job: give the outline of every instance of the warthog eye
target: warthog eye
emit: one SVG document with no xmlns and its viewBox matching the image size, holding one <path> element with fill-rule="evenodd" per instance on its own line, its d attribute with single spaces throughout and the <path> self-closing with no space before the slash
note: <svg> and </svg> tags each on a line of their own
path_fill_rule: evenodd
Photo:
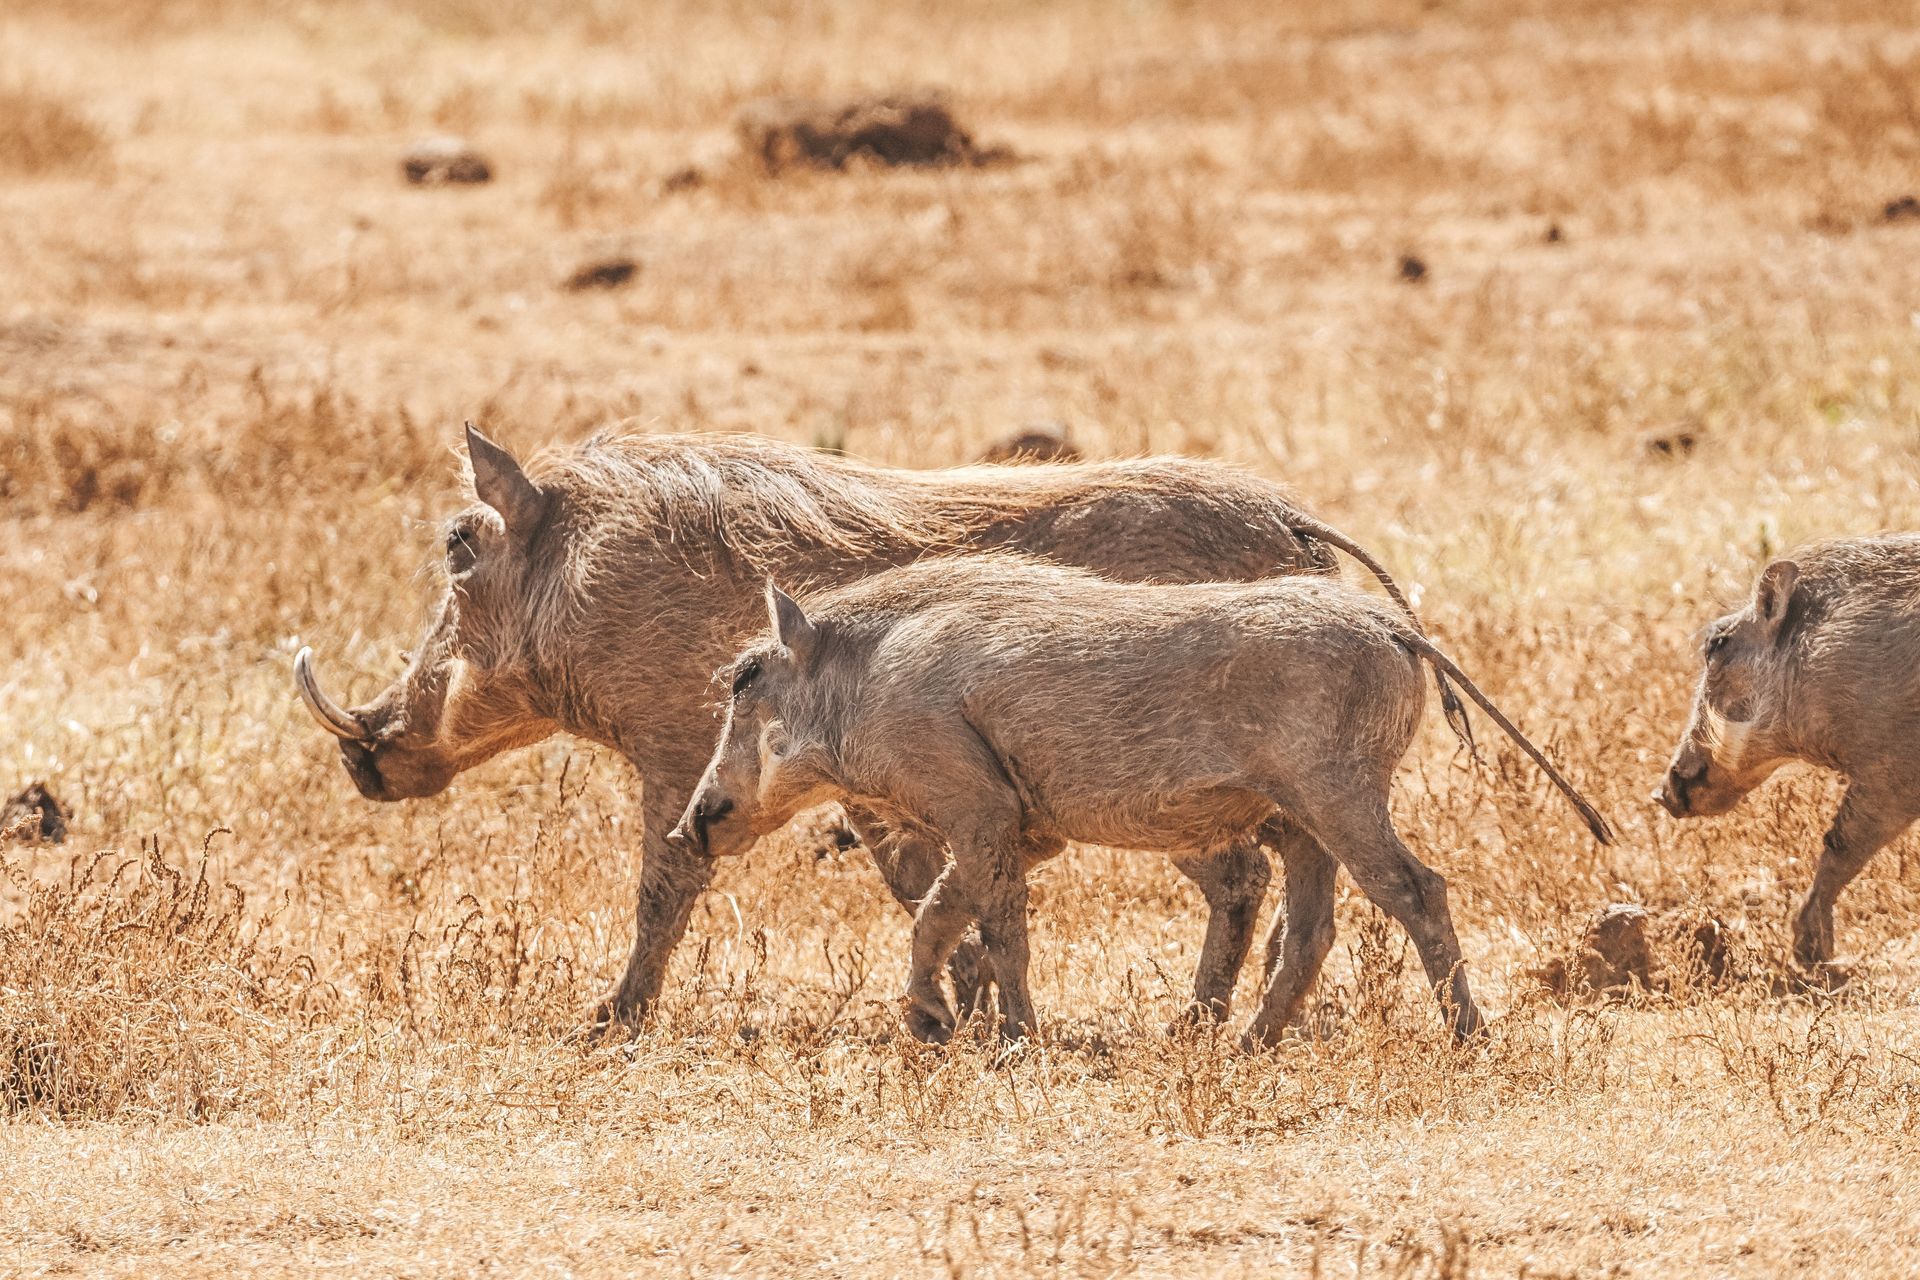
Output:
<svg viewBox="0 0 1920 1280">
<path fill-rule="evenodd" d="M 754 659 L 748 659 L 737 666 L 733 675 L 731 689 L 732 696 L 737 697 L 748 688 L 761 672 L 760 663 Z"/>
<path fill-rule="evenodd" d="M 463 571 L 472 565 L 476 557 L 476 549 L 471 540 L 468 531 L 464 528 L 455 528 L 448 533 L 445 545 L 450 565 L 456 572 Z"/>
<path fill-rule="evenodd" d="M 1706 646 L 1706 654 L 1710 658 L 1721 652 L 1725 647 L 1729 638 L 1727 634 L 1723 632 L 1711 637 Z"/>
</svg>

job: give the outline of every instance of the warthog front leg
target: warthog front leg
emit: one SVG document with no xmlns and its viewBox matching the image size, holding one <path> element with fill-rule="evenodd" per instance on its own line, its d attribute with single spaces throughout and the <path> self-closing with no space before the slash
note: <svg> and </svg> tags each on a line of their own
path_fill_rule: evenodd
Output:
<svg viewBox="0 0 1920 1280">
<path fill-rule="evenodd" d="M 1339 865 L 1305 830 L 1289 819 L 1281 817 L 1270 820 L 1261 832 L 1266 843 L 1282 856 L 1285 900 L 1284 914 L 1277 917 L 1268 939 L 1265 961 L 1266 982 L 1261 1005 L 1245 1037 L 1250 1046 L 1273 1044 L 1296 1021 L 1306 997 L 1313 987 L 1334 939 L 1335 882 Z"/>
<path fill-rule="evenodd" d="M 1198 885 L 1209 907 L 1207 927 L 1196 972 L 1194 1001 L 1169 1030 L 1203 1019 L 1224 1020 L 1229 1014 L 1233 991 L 1248 952 L 1271 875 L 1269 860 L 1256 842 L 1247 841 L 1215 854 L 1176 857 L 1175 865 Z"/>
<path fill-rule="evenodd" d="M 891 893 L 909 915 L 916 915 L 947 864 L 946 848 L 921 834 L 897 830 L 860 806 L 846 805 L 847 819 L 868 850 Z M 984 954 L 977 935 L 969 927 L 945 962 L 953 988 L 957 1021 L 963 1025 L 986 998 L 992 975 L 990 961 Z"/>
<path fill-rule="evenodd" d="M 635 912 L 635 942 L 623 975 L 614 990 L 597 1005 L 593 1019 L 596 1028 L 634 1027 L 650 1012 L 661 991 L 671 953 L 686 931 L 696 900 L 710 883 L 714 869 L 710 860 L 668 846 L 663 838 L 679 818 L 692 791 L 692 781 L 676 786 L 647 781 L 644 785 L 642 846 L 643 858 Z"/>
<path fill-rule="evenodd" d="M 970 890 L 951 862 L 939 875 L 922 900 L 914 922 L 909 980 L 905 996 L 904 1021 L 911 1035 L 925 1043 L 946 1043 L 957 1024 L 937 981 L 940 970 L 958 940 L 973 922 L 977 908 Z"/>
<path fill-rule="evenodd" d="M 1339 859 L 1369 898 L 1408 931 L 1436 996 L 1445 1008 L 1455 1038 L 1463 1040 L 1479 1032 L 1484 1023 L 1471 995 L 1461 951 L 1450 916 L 1445 879 L 1420 862 L 1397 837 L 1381 797 L 1343 797 L 1312 815 L 1310 829 L 1323 847 Z"/>
<path fill-rule="evenodd" d="M 978 922 L 984 947 L 993 958 L 1004 1039 L 1017 1040 L 1029 1034 L 1034 1024 L 1034 1012 L 1026 984 L 1028 960 L 1026 867 L 1058 851 L 1056 845 L 1023 849 L 1010 841 L 988 846 L 971 840 L 955 844 L 953 858 L 923 902 L 915 923 L 906 1015 L 908 1030 L 922 1041 L 941 1043 L 950 1037 L 954 1023 L 936 979 L 941 965 L 969 923 Z"/>
<path fill-rule="evenodd" d="M 1834 948 L 1833 910 L 1839 894 L 1860 874 L 1872 857 L 1910 824 L 1913 815 L 1909 806 L 1891 800 L 1887 793 L 1854 781 L 1850 785 L 1823 840 L 1823 847 L 1811 888 L 1793 926 L 1793 953 L 1795 962 L 1809 971 L 1830 963 Z"/>
<path fill-rule="evenodd" d="M 974 893 L 981 937 L 988 954 L 993 957 L 1001 1018 L 1001 1037 L 1011 1042 L 1027 1038 L 1035 1027 L 1035 1015 L 1028 987 L 1029 954 L 1027 918 L 1028 888 L 1021 851 L 1003 846 L 989 851 L 974 864 L 979 868 Z"/>
</svg>

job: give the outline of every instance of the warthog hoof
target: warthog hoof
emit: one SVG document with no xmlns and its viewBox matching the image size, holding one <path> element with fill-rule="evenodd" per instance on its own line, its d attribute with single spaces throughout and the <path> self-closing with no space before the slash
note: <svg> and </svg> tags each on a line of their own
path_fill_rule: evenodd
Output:
<svg viewBox="0 0 1920 1280">
<path fill-rule="evenodd" d="M 1483 1046 L 1490 1041 L 1489 1022 L 1479 1015 L 1477 1011 L 1473 1011 L 1469 1017 L 1456 1020 L 1450 1028 L 1453 1041 L 1456 1046 Z"/>
<path fill-rule="evenodd" d="M 615 995 L 609 995 L 596 1002 L 589 1011 L 584 1021 L 567 1036 L 568 1041 L 590 1043 L 634 1038 L 638 1034 L 644 1013 L 641 1009 L 623 1008 Z"/>
<path fill-rule="evenodd" d="M 1833 938 L 1831 924 L 1804 915 L 1796 919 L 1793 930 L 1792 958 L 1797 967 L 1809 973 L 1816 973 L 1832 962 Z"/>
<path fill-rule="evenodd" d="M 1227 1020 L 1231 1012 L 1224 1004 L 1194 1000 L 1190 1002 L 1167 1023 L 1163 1033 L 1171 1037 L 1179 1037 L 1190 1033 L 1196 1029 L 1216 1027 Z"/>
<path fill-rule="evenodd" d="M 1011 1045 L 1032 1039 L 1035 1032 L 1034 1016 L 1029 1012 L 1010 1011 L 1002 1007 L 997 1022 L 997 1029 L 1000 1040 L 1004 1043 Z"/>
<path fill-rule="evenodd" d="M 1295 1023 L 1263 1023 L 1256 1019 L 1241 1036 L 1238 1043 L 1241 1051 L 1248 1054 L 1262 1054 L 1274 1050 L 1285 1042 L 1299 1040 L 1303 1041 L 1311 1038 L 1305 1028 Z"/>
</svg>

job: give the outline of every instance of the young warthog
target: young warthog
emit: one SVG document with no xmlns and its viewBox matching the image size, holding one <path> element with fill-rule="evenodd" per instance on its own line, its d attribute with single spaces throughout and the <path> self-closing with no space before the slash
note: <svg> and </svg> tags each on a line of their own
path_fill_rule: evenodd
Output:
<svg viewBox="0 0 1920 1280">
<path fill-rule="evenodd" d="M 881 468 L 757 437 L 648 436 L 595 438 L 529 475 L 509 453 L 470 429 L 468 441 L 476 501 L 444 527 L 446 593 L 401 678 L 367 704 L 344 709 L 321 690 L 306 652 L 295 661 L 299 690 L 321 726 L 341 739 L 341 761 L 363 796 L 383 802 L 430 796 L 490 757 L 564 731 L 618 749 L 644 780 L 643 854 L 632 957 L 599 1017 L 622 1023 L 638 1018 L 659 993 L 668 959 L 712 873 L 708 861 L 663 844 L 711 754 L 711 674 L 758 625 L 766 576 L 809 588 L 832 586 L 942 549 L 1008 547 L 1130 579 L 1183 582 L 1334 573 L 1334 546 L 1354 554 L 1401 600 L 1380 566 L 1344 536 L 1299 511 L 1280 487 L 1222 466 L 1177 458 L 921 472 Z M 1250 841 L 1214 858 L 1186 862 L 1219 920 L 1195 983 L 1203 1007 L 1222 1003 L 1243 960 L 1268 877 L 1266 856 Z M 912 910 L 938 875 L 946 854 L 910 833 L 889 832 L 853 814 L 895 898 Z M 972 988 L 964 965 L 956 964 L 956 983 Z"/>
<path fill-rule="evenodd" d="M 1786 762 L 1800 760 L 1836 770 L 1847 780 L 1846 793 L 1827 833 L 1809 894 L 1794 923 L 1794 960 L 1812 970 L 1832 960 L 1834 901 L 1874 855 L 1920 816 L 1920 762 L 1913 749 L 1920 738 L 1920 535 L 1894 535 L 1820 542 L 1765 567 L 1746 606 L 1712 622 L 1703 633 L 1701 672 L 1687 727 L 1655 798 L 1676 819 L 1724 814 Z"/>
<path fill-rule="evenodd" d="M 1269 830 L 1289 856 L 1284 943 L 1249 1039 L 1270 1042 L 1294 1015 L 1332 942 L 1334 859 L 1408 932 L 1459 1037 L 1480 1027 L 1447 907 L 1445 882 L 1403 846 L 1389 819 L 1389 786 L 1423 712 L 1422 657 L 1446 672 L 1539 763 L 1605 841 L 1606 823 L 1463 674 L 1396 609 L 1338 581 L 1292 577 L 1253 584 L 1130 585 L 1017 555 L 933 558 L 816 596 L 807 610 L 769 583 L 770 629 L 731 664 L 732 701 L 713 759 L 671 839 L 714 857 L 738 853 L 807 805 L 848 797 L 949 847 L 952 860 L 916 915 L 906 1019 L 919 1038 L 945 1039 L 955 1022 L 935 978 L 948 952 L 975 918 L 995 967 L 1004 1032 L 1017 1038 L 1034 1022 L 1027 989 L 1026 870 L 1073 840 L 1193 856 L 1236 847 Z M 1311 855 L 1285 833 L 1291 825 L 1311 837 Z"/>
</svg>

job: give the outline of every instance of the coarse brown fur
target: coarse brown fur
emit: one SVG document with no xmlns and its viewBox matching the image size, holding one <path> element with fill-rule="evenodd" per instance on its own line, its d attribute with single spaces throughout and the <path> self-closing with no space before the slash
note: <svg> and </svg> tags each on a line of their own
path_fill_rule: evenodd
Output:
<svg viewBox="0 0 1920 1280">
<path fill-rule="evenodd" d="M 449 589 L 401 678 L 366 706 L 338 713 L 344 765 L 364 796 L 384 801 L 429 796 L 492 755 L 566 731 L 620 750 L 644 779 L 646 816 L 634 953 L 602 1016 L 629 1021 L 649 1007 L 711 867 L 663 844 L 709 756 L 714 724 L 711 674 L 762 621 L 761 584 L 770 575 L 806 591 L 841 584 L 930 553 L 967 547 L 1019 549 L 1137 581 L 1253 580 L 1286 573 L 1332 574 L 1334 545 L 1358 555 L 1405 604 L 1383 569 L 1348 539 L 1301 512 L 1280 487 L 1218 464 L 1171 458 L 923 472 L 882 468 L 752 436 L 600 436 L 540 464 L 529 478 L 509 454 L 474 432 L 469 441 L 478 501 L 446 526 Z M 1208 860 L 1184 864 L 1222 918 L 1234 921 L 1203 958 L 1198 995 L 1203 1008 L 1224 1009 L 1268 878 L 1266 856 L 1249 841 Z M 892 892 L 911 910 L 943 865 L 943 852 L 854 813 Z"/>
<path fill-rule="evenodd" d="M 1278 962 L 1249 1037 L 1266 1044 L 1293 1018 L 1332 942 L 1332 857 L 1409 933 L 1460 1037 L 1479 1029 L 1441 879 L 1404 848 L 1389 819 L 1388 789 L 1423 711 L 1422 659 L 1442 663 L 1478 703 L 1492 705 L 1397 609 L 1335 580 L 1295 577 L 1250 584 L 1137 585 L 1015 555 L 930 558 L 817 596 L 806 609 L 770 584 L 770 628 L 731 665 L 733 697 L 719 745 L 673 839 L 707 856 L 735 855 L 812 803 L 847 797 L 951 849 L 953 859 L 916 916 L 907 1024 L 922 1039 L 944 1039 L 955 1024 L 934 975 L 976 916 L 999 982 L 1004 1029 L 1017 1038 L 1034 1023 L 1026 985 L 1026 870 L 1073 840 L 1201 858 L 1265 837 L 1288 857 L 1287 935 L 1268 945 Z"/>
<path fill-rule="evenodd" d="M 1920 816 L 1920 773 L 1912 749 L 1920 730 L 1920 535 L 1904 534 L 1819 541 L 1766 566 L 1744 606 L 1710 623 L 1702 637 L 1702 666 L 1689 721 L 1655 798 L 1677 819 L 1725 813 L 1785 763 L 1802 760 L 1843 774 L 1848 788 L 1826 836 L 1808 896 L 1793 923 L 1795 962 L 1814 970 L 1832 960 L 1834 901 L 1875 854 Z"/>
</svg>

